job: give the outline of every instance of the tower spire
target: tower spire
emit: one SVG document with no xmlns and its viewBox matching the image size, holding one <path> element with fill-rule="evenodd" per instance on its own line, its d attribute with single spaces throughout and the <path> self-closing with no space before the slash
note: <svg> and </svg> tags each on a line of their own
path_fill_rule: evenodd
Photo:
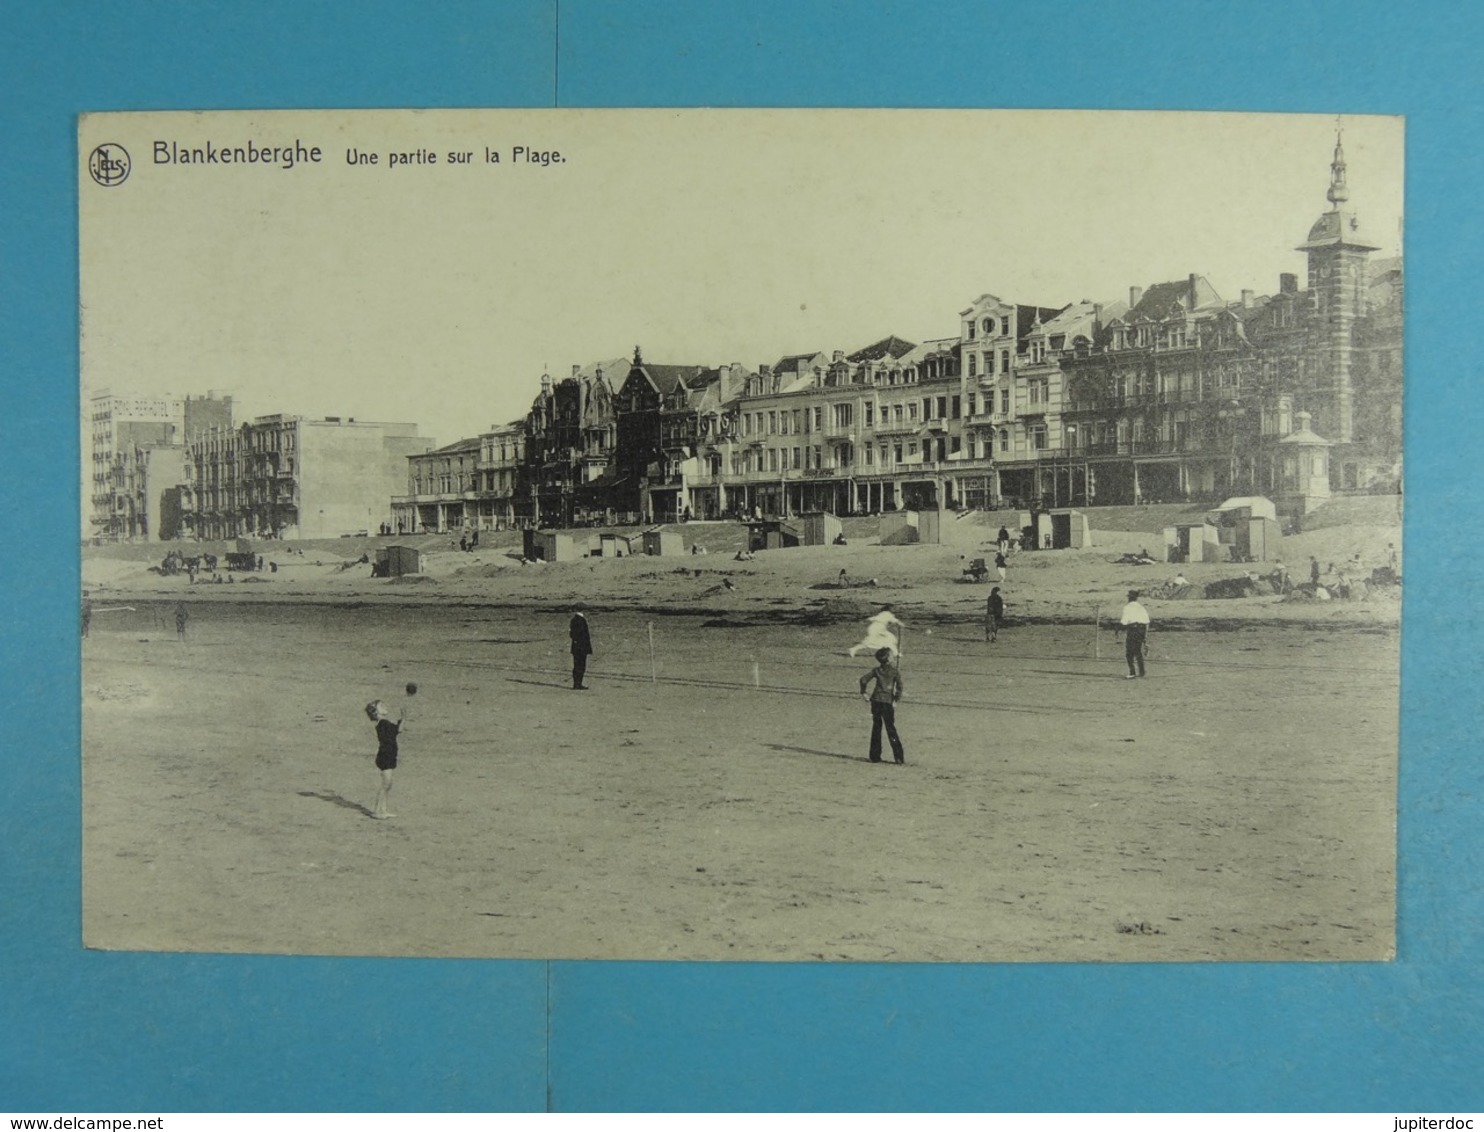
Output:
<svg viewBox="0 0 1484 1132">
<path fill-rule="evenodd" d="M 1331 168 L 1331 183 L 1326 195 L 1328 200 L 1338 208 L 1348 200 L 1348 189 L 1346 183 L 1346 167 L 1342 145 L 1342 130 L 1337 122 L 1335 147 Z"/>
</svg>

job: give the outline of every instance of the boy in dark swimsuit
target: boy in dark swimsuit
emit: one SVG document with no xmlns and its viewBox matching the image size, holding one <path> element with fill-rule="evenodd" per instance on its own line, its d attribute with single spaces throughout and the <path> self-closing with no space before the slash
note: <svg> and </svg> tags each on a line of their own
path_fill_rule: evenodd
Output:
<svg viewBox="0 0 1484 1132">
<path fill-rule="evenodd" d="M 387 810 L 394 770 L 398 764 L 398 735 L 404 720 L 403 715 L 395 722 L 390 720 L 388 711 L 382 701 L 378 700 L 366 705 L 366 713 L 375 726 L 379 745 L 375 762 L 380 773 L 381 781 L 372 814 L 374 818 L 383 819 L 397 816 Z"/>
</svg>

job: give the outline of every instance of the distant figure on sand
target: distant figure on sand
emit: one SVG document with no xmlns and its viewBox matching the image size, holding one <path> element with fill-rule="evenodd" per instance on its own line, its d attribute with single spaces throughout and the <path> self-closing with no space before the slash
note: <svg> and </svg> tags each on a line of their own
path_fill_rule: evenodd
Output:
<svg viewBox="0 0 1484 1132">
<path fill-rule="evenodd" d="M 1129 590 L 1128 601 L 1122 612 L 1120 623 L 1125 631 L 1125 653 L 1128 670 L 1127 680 L 1145 676 L 1145 643 L 1150 620 L 1147 610 L 1139 602 L 1140 590 Z"/>
<path fill-rule="evenodd" d="M 880 606 L 880 611 L 869 619 L 865 638 L 847 650 L 847 656 L 854 657 L 860 650 L 874 651 L 885 648 L 894 658 L 900 655 L 900 637 L 902 624 L 893 613 L 891 604 Z"/>
<path fill-rule="evenodd" d="M 388 809 L 389 796 L 392 788 L 393 772 L 398 764 L 398 736 L 403 723 L 402 715 L 396 722 L 390 720 L 388 711 L 383 702 L 376 700 L 366 705 L 366 712 L 375 727 L 378 740 L 378 747 L 375 763 L 380 775 L 380 783 L 372 814 L 373 818 L 382 819 L 396 817 Z"/>
<path fill-rule="evenodd" d="M 572 689 L 577 690 L 587 690 L 584 680 L 587 660 L 593 653 L 589 626 L 582 608 L 580 603 L 573 607 L 573 615 L 569 623 L 570 650 L 573 658 L 572 679 Z"/>
<path fill-rule="evenodd" d="M 189 617 L 189 612 L 183 602 L 177 604 L 174 615 L 178 638 L 184 640 L 186 633 L 186 628 Z"/>
<path fill-rule="evenodd" d="M 997 640 L 998 629 L 1003 622 L 1004 612 L 1004 601 L 999 587 L 993 587 L 987 599 L 985 625 L 986 642 L 993 642 Z"/>
<path fill-rule="evenodd" d="M 995 555 L 995 566 L 997 570 L 998 576 L 1001 582 L 1006 581 L 1008 561 L 1004 553 L 1000 552 Z"/>
<path fill-rule="evenodd" d="M 863 675 L 859 682 L 860 693 L 870 706 L 872 717 L 872 727 L 868 758 L 873 762 L 882 762 L 881 732 L 884 726 L 893 752 L 895 764 L 905 764 L 904 748 L 896 728 L 894 716 L 895 706 L 901 699 L 903 687 L 900 671 L 894 663 L 890 648 L 882 647 L 875 652 L 877 667 Z M 867 689 L 872 682 L 876 685 L 868 694 Z"/>
<path fill-rule="evenodd" d="M 998 530 L 997 541 L 997 546 L 998 550 L 1001 555 L 1008 553 L 1010 546 L 1010 536 L 1007 529 L 1003 526 Z"/>
</svg>

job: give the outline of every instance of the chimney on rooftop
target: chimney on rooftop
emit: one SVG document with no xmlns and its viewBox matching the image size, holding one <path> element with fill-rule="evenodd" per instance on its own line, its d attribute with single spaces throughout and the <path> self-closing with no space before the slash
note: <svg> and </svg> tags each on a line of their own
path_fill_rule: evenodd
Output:
<svg viewBox="0 0 1484 1132">
<path fill-rule="evenodd" d="M 1198 303 L 1197 292 L 1197 283 L 1198 277 L 1195 273 L 1191 273 L 1188 277 L 1188 290 L 1189 298 L 1188 309 L 1194 309 Z"/>
<path fill-rule="evenodd" d="M 1243 309 L 1249 309 L 1252 307 L 1254 298 L 1254 291 L 1250 289 L 1243 289 L 1241 292 L 1241 305 Z"/>
<path fill-rule="evenodd" d="M 581 366 L 575 363 L 571 365 L 571 376 L 575 378 L 575 377 L 579 376 Z"/>
<path fill-rule="evenodd" d="M 1129 289 L 1129 304 L 1130 308 L 1137 306 L 1143 295 L 1143 288 L 1138 286 L 1131 286 Z"/>
</svg>

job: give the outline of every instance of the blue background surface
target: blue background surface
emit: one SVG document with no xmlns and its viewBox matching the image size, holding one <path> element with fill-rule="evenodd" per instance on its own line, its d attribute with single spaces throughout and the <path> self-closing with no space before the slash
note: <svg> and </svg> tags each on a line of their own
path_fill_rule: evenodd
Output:
<svg viewBox="0 0 1484 1132">
<path fill-rule="evenodd" d="M 6 706 L 0 794 L 0 1109 L 39 1111 L 700 1108 L 1441 1110 L 1484 1109 L 1484 908 L 1478 690 L 1482 529 L 1473 460 L 1483 401 L 1471 327 L 1482 247 L 1478 203 L 1484 182 L 1484 15 L 1459 3 L 1248 3 L 1224 7 L 1143 3 L 761 3 L 735 6 L 567 0 L 541 3 L 24 4 L 0 3 L 0 381 L 6 405 L 1 453 L 9 548 L 1 588 Z M 1263 110 L 1405 114 L 1408 120 L 1407 551 L 1400 815 L 1399 956 L 1394 964 L 1166 966 L 767 966 L 349 960 L 86 953 L 80 949 L 77 592 L 76 114 L 86 110 L 254 107 L 534 106 L 559 105 L 869 105 Z"/>
</svg>

